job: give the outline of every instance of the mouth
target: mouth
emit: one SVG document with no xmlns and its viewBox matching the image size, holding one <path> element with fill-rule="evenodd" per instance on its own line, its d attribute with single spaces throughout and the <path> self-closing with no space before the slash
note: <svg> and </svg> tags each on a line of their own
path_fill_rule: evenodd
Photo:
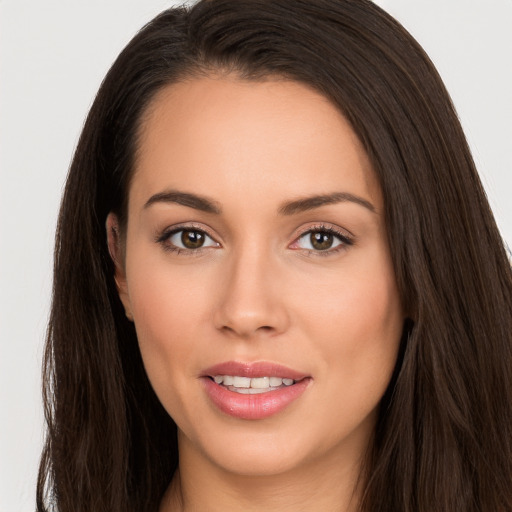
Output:
<svg viewBox="0 0 512 512">
<path fill-rule="evenodd" d="M 230 391 L 242 394 L 260 394 L 279 390 L 297 383 L 294 379 L 278 377 L 272 377 L 268 376 L 251 378 L 249 377 L 225 375 L 216 375 L 212 378 L 215 383 L 224 387 Z"/>
<path fill-rule="evenodd" d="M 243 363 L 231 361 L 217 365 L 206 370 L 201 376 L 207 396 L 215 407 L 223 413 L 236 418 L 250 420 L 263 419 L 281 412 L 301 397 L 312 381 L 312 377 L 281 365 L 267 362 Z"/>
</svg>

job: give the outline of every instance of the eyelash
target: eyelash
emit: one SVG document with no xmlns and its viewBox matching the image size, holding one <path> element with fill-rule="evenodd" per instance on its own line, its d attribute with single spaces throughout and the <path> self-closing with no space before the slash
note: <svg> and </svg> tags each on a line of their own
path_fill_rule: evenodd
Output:
<svg viewBox="0 0 512 512">
<path fill-rule="evenodd" d="M 198 256 L 212 246 L 200 247 L 196 249 L 181 248 L 176 246 L 170 242 L 171 237 L 181 232 L 186 231 L 200 233 L 214 241 L 215 241 L 214 237 L 209 234 L 204 228 L 191 224 L 177 226 L 165 230 L 159 235 L 157 236 L 155 241 L 161 245 L 165 251 L 171 252 L 177 255 Z M 216 242 L 219 246 L 218 242 Z"/>
<path fill-rule="evenodd" d="M 354 240 L 352 236 L 345 233 L 331 225 L 320 224 L 318 225 L 310 226 L 296 237 L 292 245 L 297 243 L 301 239 L 307 235 L 311 235 L 313 233 L 323 233 L 332 235 L 340 241 L 341 243 L 335 247 L 324 250 L 303 249 L 299 248 L 294 250 L 302 250 L 315 257 L 326 257 L 347 250 L 349 247 L 354 245 Z"/>
<path fill-rule="evenodd" d="M 321 224 L 309 227 L 295 238 L 291 245 L 295 244 L 304 237 L 313 233 L 324 233 L 332 235 L 337 238 L 340 243 L 332 249 L 320 250 L 297 248 L 292 250 L 297 250 L 305 252 L 309 255 L 324 257 L 332 255 L 344 250 L 354 245 L 353 237 L 344 233 L 330 225 Z M 178 247 L 169 242 L 171 237 L 181 232 L 186 231 L 200 233 L 214 241 L 220 248 L 220 244 L 202 227 L 191 225 L 181 225 L 166 230 L 156 237 L 155 241 L 161 245 L 165 251 L 171 252 L 177 255 L 198 256 L 213 246 L 200 247 L 195 249 Z"/>
</svg>

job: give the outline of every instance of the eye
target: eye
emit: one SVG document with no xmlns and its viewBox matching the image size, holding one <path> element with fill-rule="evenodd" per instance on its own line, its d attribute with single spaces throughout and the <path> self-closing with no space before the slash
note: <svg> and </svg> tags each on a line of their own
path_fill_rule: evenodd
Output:
<svg viewBox="0 0 512 512">
<path fill-rule="evenodd" d="M 209 247 L 218 247 L 221 245 L 211 238 L 205 231 L 195 228 L 182 228 L 180 229 L 175 229 L 169 232 L 164 233 L 157 241 L 161 243 L 169 250 L 182 251 L 193 251 Z"/>
<path fill-rule="evenodd" d="M 333 252 L 344 248 L 353 244 L 352 240 L 347 236 L 331 228 L 314 228 L 316 229 L 311 229 L 304 233 L 293 243 L 292 248 L 296 249 L 300 249 L 317 252 Z"/>
</svg>

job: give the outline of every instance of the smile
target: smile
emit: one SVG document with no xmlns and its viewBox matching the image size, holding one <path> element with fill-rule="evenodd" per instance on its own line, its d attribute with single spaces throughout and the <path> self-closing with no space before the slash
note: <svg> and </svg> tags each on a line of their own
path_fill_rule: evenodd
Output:
<svg viewBox="0 0 512 512">
<path fill-rule="evenodd" d="M 225 387 L 231 391 L 243 394 L 256 394 L 265 393 L 278 390 L 284 387 L 293 385 L 296 382 L 292 379 L 279 377 L 257 377 L 253 378 L 240 376 L 222 375 L 217 375 L 213 377 L 214 382 Z"/>
<path fill-rule="evenodd" d="M 281 365 L 267 362 L 243 363 L 231 361 L 217 365 L 207 370 L 200 376 L 207 396 L 216 409 L 227 415 L 240 419 L 249 420 L 263 419 L 277 414 L 286 409 L 299 399 L 309 386 L 313 379 L 309 376 Z"/>
</svg>

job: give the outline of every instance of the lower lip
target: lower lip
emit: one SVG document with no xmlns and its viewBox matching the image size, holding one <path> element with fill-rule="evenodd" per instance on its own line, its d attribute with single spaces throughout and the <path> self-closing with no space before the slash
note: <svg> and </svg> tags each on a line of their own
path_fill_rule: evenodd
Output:
<svg viewBox="0 0 512 512">
<path fill-rule="evenodd" d="M 295 384 L 275 390 L 263 393 L 255 394 L 243 394 L 231 391 L 222 386 L 217 384 L 211 378 L 203 378 L 204 385 L 208 396 L 215 405 L 224 413 L 230 416 L 241 419 L 252 420 L 264 419 L 280 412 L 293 402 L 299 398 L 309 385 L 311 378 L 305 378 Z"/>
</svg>

